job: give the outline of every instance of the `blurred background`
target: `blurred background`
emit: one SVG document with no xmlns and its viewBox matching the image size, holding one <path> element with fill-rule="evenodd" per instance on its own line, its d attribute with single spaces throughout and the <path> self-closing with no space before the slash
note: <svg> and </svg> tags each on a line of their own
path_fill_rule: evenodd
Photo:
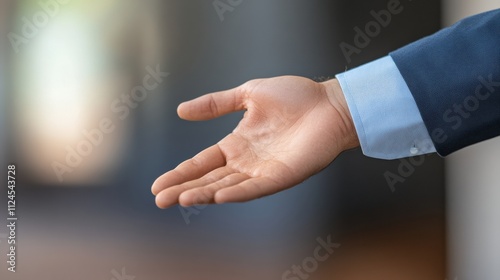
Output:
<svg viewBox="0 0 500 280">
<path fill-rule="evenodd" d="M 386 55 L 391 51 L 432 33 L 464 16 L 491 8 L 492 0 L 471 8 L 465 1 L 401 1 L 402 13 L 392 16 L 391 23 L 348 61 L 339 46 L 343 42 L 354 45 L 355 27 L 361 28 L 374 19 L 370 11 L 387 10 L 388 0 L 325 1 L 270 0 L 210 1 L 152 0 L 50 1 L 0 0 L 0 157 L 4 168 L 9 164 L 17 164 L 17 273 L 7 272 L 7 228 L 0 226 L 1 279 L 94 279 L 138 280 L 173 279 L 446 279 L 473 279 L 476 268 L 459 245 L 475 237 L 475 232 L 452 239 L 449 235 L 467 228 L 466 217 L 475 221 L 482 216 L 461 207 L 470 185 L 455 176 L 469 170 L 458 154 L 446 168 L 443 160 L 435 155 L 394 161 L 383 161 L 364 157 L 359 149 L 344 153 L 323 172 L 293 189 L 249 203 L 161 210 L 156 207 L 149 187 L 157 177 L 231 132 L 243 115 L 239 113 L 206 122 L 186 122 L 177 117 L 176 108 L 179 103 L 206 93 L 233 87 L 251 79 L 285 75 L 298 75 L 321 81 L 332 78 L 336 74 Z M 283 278 L 284 273 L 313 255 L 319 238 L 328 238 L 341 245 L 327 259 L 306 275 Z M 493 187 L 488 187 L 489 193 L 477 194 L 470 207 L 481 207 L 483 198 L 498 195 Z M 451 202 L 445 191 L 445 180 L 462 186 Z M 482 248 L 490 251 L 484 257 L 494 263 L 497 244 Z M 497 176 L 484 181 L 485 186 L 498 186 Z M 6 223 L 7 207 L 1 206 L 0 219 Z M 494 279 L 491 266 L 481 279 Z M 490 222 L 500 232 L 497 219 L 491 217 Z M 388 176 L 400 176 L 396 183 L 387 180 Z M 1 195 L 1 205 L 7 205 L 7 196 Z M 2 182 L 1 193 L 7 193 L 6 182 Z M 460 213 L 447 219 L 446 208 L 449 213 Z M 483 166 L 479 157 L 473 166 Z M 474 257 L 481 257 L 484 251 L 478 250 Z M 498 204 L 490 199 L 486 206 Z M 457 221 L 448 226 L 446 220 Z"/>
</svg>

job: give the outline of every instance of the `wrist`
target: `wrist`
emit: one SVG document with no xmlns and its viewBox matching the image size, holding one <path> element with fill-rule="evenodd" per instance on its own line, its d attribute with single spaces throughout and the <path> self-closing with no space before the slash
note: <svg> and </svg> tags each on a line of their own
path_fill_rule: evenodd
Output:
<svg viewBox="0 0 500 280">
<path fill-rule="evenodd" d="M 344 135 L 346 142 L 346 150 L 361 146 L 358 138 L 352 116 L 349 110 L 348 105 L 340 84 L 337 79 L 332 79 L 321 83 L 319 83 L 323 86 L 329 101 L 332 106 L 336 109 L 340 116 L 343 122 L 344 126 Z"/>
</svg>

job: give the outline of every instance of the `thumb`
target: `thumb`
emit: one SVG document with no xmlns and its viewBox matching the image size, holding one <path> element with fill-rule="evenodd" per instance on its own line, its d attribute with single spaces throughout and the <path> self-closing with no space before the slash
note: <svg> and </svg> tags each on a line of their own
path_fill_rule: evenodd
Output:
<svg viewBox="0 0 500 280">
<path fill-rule="evenodd" d="M 195 121 L 198 120 L 207 120 L 222 116 L 226 114 L 246 109 L 245 108 L 244 95 L 242 87 L 238 87 L 233 89 L 207 94 L 192 100 L 180 104 L 177 109 L 177 113 L 182 119 Z"/>
</svg>

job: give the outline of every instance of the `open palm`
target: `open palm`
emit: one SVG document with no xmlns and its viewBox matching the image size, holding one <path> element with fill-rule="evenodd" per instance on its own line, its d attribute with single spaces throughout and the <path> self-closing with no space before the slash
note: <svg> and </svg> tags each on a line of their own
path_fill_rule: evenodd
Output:
<svg viewBox="0 0 500 280">
<path fill-rule="evenodd" d="M 235 111 L 246 110 L 243 118 L 233 132 L 216 144 L 210 147 L 158 178 L 153 185 L 152 191 L 156 196 L 156 204 L 163 209 L 178 203 L 184 206 L 189 206 L 197 204 L 235 202 L 247 201 L 278 192 L 296 185 L 324 168 L 343 151 L 358 145 L 356 134 L 341 91 L 336 80 L 320 84 L 305 78 L 288 76 L 268 79 L 253 80 L 233 89 L 205 95 L 179 105 L 178 112 L 180 117 L 187 120 L 206 120 L 218 117 Z"/>
</svg>

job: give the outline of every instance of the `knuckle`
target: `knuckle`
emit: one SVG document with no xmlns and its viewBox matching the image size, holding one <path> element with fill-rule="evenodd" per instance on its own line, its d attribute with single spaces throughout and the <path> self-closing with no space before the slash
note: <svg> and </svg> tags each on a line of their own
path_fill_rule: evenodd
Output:
<svg viewBox="0 0 500 280">
<path fill-rule="evenodd" d="M 198 167 L 202 165 L 202 161 L 204 161 L 199 157 L 201 156 L 197 155 L 193 157 L 190 161 L 190 165 L 193 167 Z"/>
<path fill-rule="evenodd" d="M 213 96 L 213 95 L 208 96 L 210 97 L 208 103 L 209 109 L 213 114 L 218 115 L 219 112 L 217 103 L 216 102 Z"/>
<path fill-rule="evenodd" d="M 194 204 L 200 205 L 209 204 L 211 199 L 210 200 L 210 195 L 207 191 L 207 190 L 203 188 L 201 189 L 195 193 L 194 200 Z"/>
</svg>

